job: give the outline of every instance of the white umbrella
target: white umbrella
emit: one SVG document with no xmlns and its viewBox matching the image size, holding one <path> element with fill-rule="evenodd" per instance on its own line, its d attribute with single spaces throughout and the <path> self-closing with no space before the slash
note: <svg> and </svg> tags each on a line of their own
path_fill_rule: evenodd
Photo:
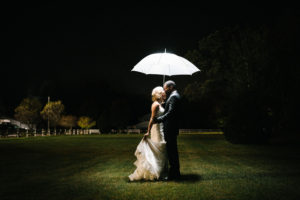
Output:
<svg viewBox="0 0 300 200">
<path fill-rule="evenodd" d="M 147 75 L 149 74 L 160 75 L 164 75 L 163 79 L 163 83 L 165 79 L 165 75 L 169 76 L 180 75 L 191 75 L 196 72 L 200 71 L 198 68 L 185 58 L 175 55 L 177 54 L 167 53 L 166 51 L 163 53 L 157 53 L 151 54 L 142 59 L 139 63 L 135 65 L 133 69 L 130 71 L 134 71 L 143 73 Z"/>
</svg>

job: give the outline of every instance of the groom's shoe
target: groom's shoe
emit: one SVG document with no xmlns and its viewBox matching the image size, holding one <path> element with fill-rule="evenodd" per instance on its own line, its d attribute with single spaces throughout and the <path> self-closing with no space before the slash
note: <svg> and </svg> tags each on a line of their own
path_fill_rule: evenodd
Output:
<svg viewBox="0 0 300 200">
<path fill-rule="evenodd" d="M 176 180 L 176 177 L 174 176 L 168 176 L 166 179 L 166 181 L 171 181 Z"/>
<path fill-rule="evenodd" d="M 171 180 L 169 176 L 165 176 L 167 177 L 163 177 L 158 180 L 162 181 L 170 181 Z"/>
</svg>

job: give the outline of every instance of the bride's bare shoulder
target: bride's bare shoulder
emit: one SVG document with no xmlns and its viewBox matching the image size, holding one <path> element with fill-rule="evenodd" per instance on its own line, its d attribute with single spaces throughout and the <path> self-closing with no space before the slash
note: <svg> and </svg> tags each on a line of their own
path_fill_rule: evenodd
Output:
<svg viewBox="0 0 300 200">
<path fill-rule="evenodd" d="M 160 104 L 156 101 L 155 100 L 152 104 L 151 108 L 153 109 L 151 110 L 156 110 L 159 106 Z"/>
</svg>

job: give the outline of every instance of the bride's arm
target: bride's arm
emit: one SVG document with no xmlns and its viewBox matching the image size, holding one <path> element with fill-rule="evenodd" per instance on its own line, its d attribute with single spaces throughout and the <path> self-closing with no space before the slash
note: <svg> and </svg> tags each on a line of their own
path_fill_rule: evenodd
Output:
<svg viewBox="0 0 300 200">
<path fill-rule="evenodd" d="M 154 121 L 153 120 L 156 115 L 157 112 L 159 108 L 159 104 L 160 103 L 154 102 L 151 107 L 151 115 L 148 125 L 147 133 L 144 135 L 146 136 L 150 135 L 150 132 Z"/>
</svg>

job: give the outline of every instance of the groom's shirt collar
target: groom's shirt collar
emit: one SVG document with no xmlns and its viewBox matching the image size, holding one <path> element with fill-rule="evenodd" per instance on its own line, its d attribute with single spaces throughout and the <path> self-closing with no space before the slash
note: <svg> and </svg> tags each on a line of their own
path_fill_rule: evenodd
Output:
<svg viewBox="0 0 300 200">
<path fill-rule="evenodd" d="M 175 92 L 176 94 L 177 90 L 176 90 L 172 91 L 173 92 L 169 95 L 172 96 Z"/>
</svg>

